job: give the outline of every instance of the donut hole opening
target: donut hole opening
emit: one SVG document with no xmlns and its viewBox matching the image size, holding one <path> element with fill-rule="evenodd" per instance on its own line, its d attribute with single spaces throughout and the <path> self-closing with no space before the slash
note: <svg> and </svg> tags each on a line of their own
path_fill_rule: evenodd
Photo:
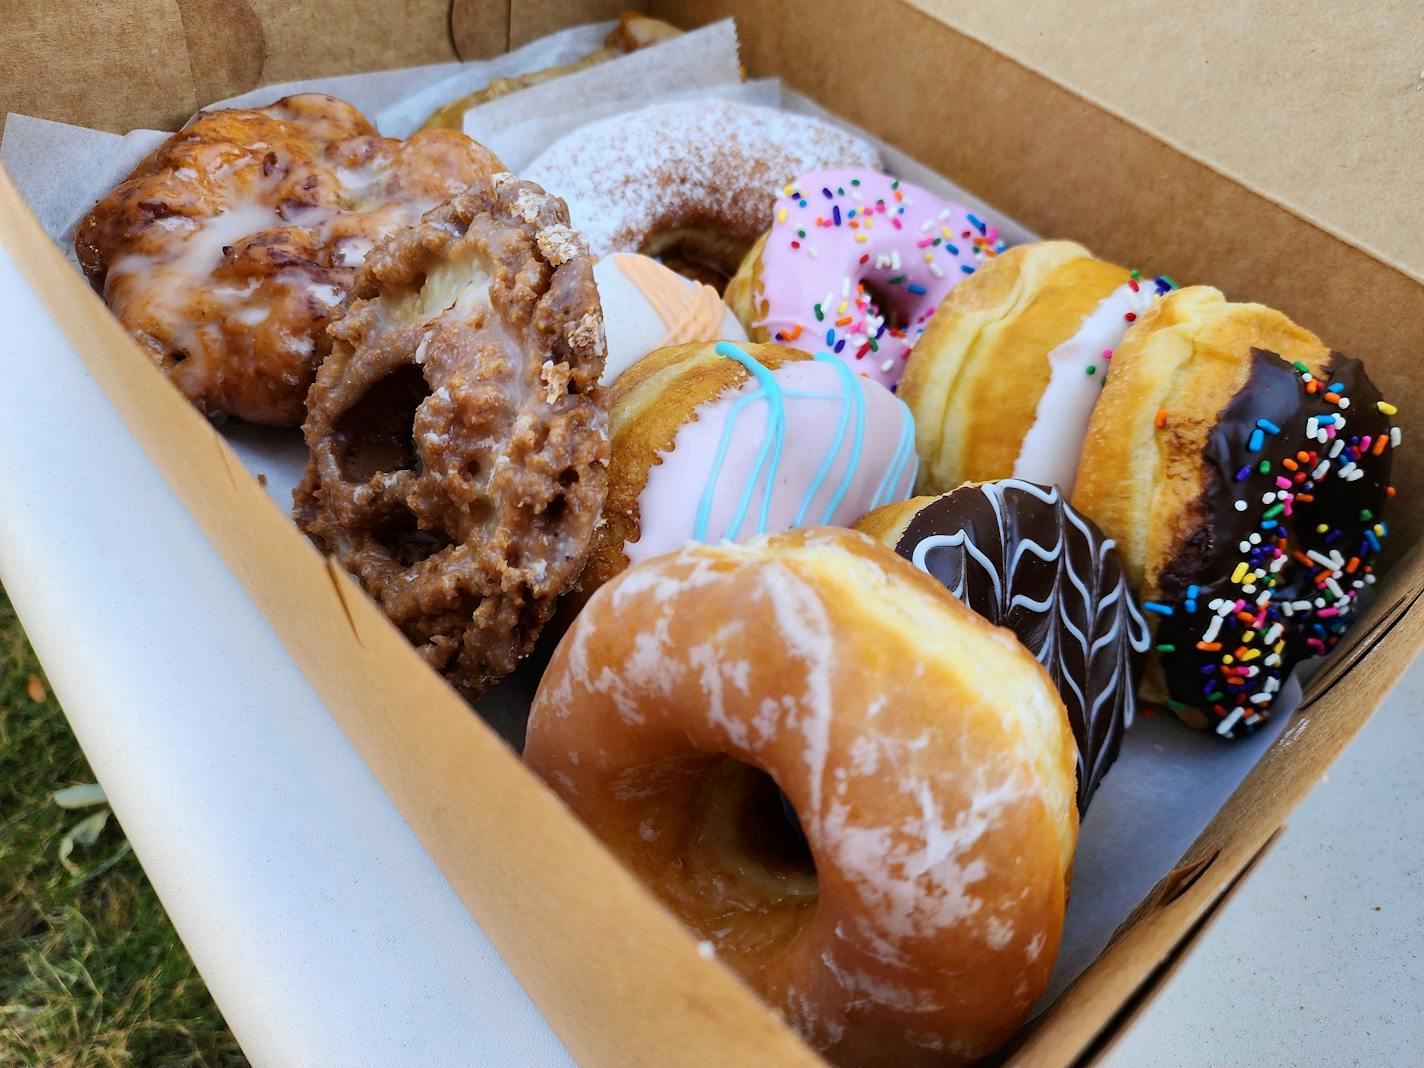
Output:
<svg viewBox="0 0 1424 1068">
<path fill-rule="evenodd" d="M 422 528 L 415 514 L 402 505 L 393 509 L 379 520 L 373 528 L 373 535 L 390 553 L 393 559 L 402 567 L 411 567 L 453 545 L 452 539 L 442 531 Z"/>
<path fill-rule="evenodd" d="M 694 281 L 711 286 L 721 295 L 751 246 L 751 242 L 731 234 L 709 229 L 685 227 L 654 232 L 644 243 L 640 252 L 658 260 L 670 269 Z"/>
<path fill-rule="evenodd" d="M 902 291 L 900 287 L 883 286 L 871 280 L 862 279 L 860 284 L 865 294 L 880 316 L 884 318 L 885 325 L 888 330 L 903 330 L 910 319 L 902 306 L 909 303 L 910 294 Z"/>
<path fill-rule="evenodd" d="M 407 363 L 377 382 L 341 416 L 336 428 L 336 441 L 343 473 L 350 481 L 365 482 L 381 472 L 416 469 L 418 464 L 413 425 L 417 409 L 430 392 L 421 368 Z"/>
<path fill-rule="evenodd" d="M 772 906 L 811 900 L 820 892 L 814 858 L 796 812 L 772 777 L 763 770 L 724 755 L 711 766 L 704 781 L 702 833 L 733 862 L 733 875 L 744 891 Z"/>
</svg>

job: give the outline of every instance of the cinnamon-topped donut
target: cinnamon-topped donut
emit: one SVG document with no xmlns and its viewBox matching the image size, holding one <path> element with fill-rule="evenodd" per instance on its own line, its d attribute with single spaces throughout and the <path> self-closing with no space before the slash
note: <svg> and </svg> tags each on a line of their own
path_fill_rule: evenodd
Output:
<svg viewBox="0 0 1424 1068">
<path fill-rule="evenodd" d="M 1062 703 L 1044 670 L 1010 632 L 985 622 L 912 565 L 858 532 L 812 528 L 735 545 L 693 546 L 635 566 L 599 590 L 558 645 L 534 700 L 524 758 L 630 869 L 834 1064 L 961 1066 L 995 1051 L 1012 1034 L 1046 986 L 1059 944 L 1078 823 L 1074 794 L 1074 743 Z M 798 817 L 805 843 L 783 821 L 778 786 Z"/>
<path fill-rule="evenodd" d="M 941 497 L 920 497 L 876 510 L 855 525 L 943 583 L 956 597 L 992 623 L 1010 628 L 1048 671 L 1065 704 L 1078 748 L 1078 806 L 1081 814 L 1119 751 L 1123 734 L 1135 716 L 1135 696 L 1149 642 L 1147 623 L 1134 601 L 1112 540 L 1069 505 L 1058 489 L 1011 479 L 961 486 Z"/>
<path fill-rule="evenodd" d="M 1115 540 L 1155 631 L 1143 695 L 1164 703 L 1189 724 L 1229 737 L 1249 732 L 1266 718 L 1296 663 L 1331 651 L 1358 615 L 1359 596 L 1375 579 L 1375 560 L 1385 536 L 1391 460 L 1400 440 L 1392 413 L 1359 362 L 1331 352 L 1316 336 L 1277 311 L 1259 305 L 1230 303 L 1214 288 L 1192 287 L 1166 295 L 1136 322 L 1116 351 L 1111 375 L 1092 413 L 1072 502 Z"/>
<path fill-rule="evenodd" d="M 827 169 L 802 174 L 780 191 L 771 228 L 757 241 L 727 288 L 726 299 L 754 340 L 827 349 L 864 376 L 893 389 L 899 381 L 911 350 L 917 345 L 945 295 L 1004 248 L 996 227 L 963 208 L 916 186 L 870 169 Z"/>
<path fill-rule="evenodd" d="M 771 222 L 775 192 L 798 175 L 813 170 L 849 166 L 878 167 L 878 153 L 868 142 L 836 126 L 785 111 L 714 98 L 658 105 L 604 119 L 574 131 L 548 148 L 526 170 L 526 176 L 567 200 L 571 216 L 597 258 L 618 251 L 651 254 L 720 286 L 736 269 L 746 251 Z"/>
<path fill-rule="evenodd" d="M 531 650 L 558 597 L 580 570 L 607 490 L 607 417 L 597 382 L 605 358 L 601 314 L 589 257 L 568 224 L 563 204 L 537 187 L 503 172 L 460 193 L 417 225 L 391 235 L 371 252 L 357 277 L 352 308 L 332 329 L 334 347 L 313 384 L 304 431 L 311 458 L 295 497 L 294 517 L 316 543 L 351 571 L 434 667 L 472 698 Z"/>
<path fill-rule="evenodd" d="M 356 109 L 327 95 L 307 93 L 285 98 L 265 108 L 203 112 L 146 158 L 81 223 L 74 239 L 79 261 L 114 313 L 176 385 L 207 415 L 296 427 L 302 423 L 307 389 L 331 345 L 325 328 L 343 312 L 357 269 L 376 241 L 502 167 L 490 151 L 456 131 L 425 131 L 405 142 L 381 137 Z"/>
</svg>

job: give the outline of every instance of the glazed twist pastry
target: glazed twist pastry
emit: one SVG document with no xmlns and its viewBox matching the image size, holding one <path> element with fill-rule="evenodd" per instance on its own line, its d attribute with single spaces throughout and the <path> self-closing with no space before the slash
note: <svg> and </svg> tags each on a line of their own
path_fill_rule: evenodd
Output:
<svg viewBox="0 0 1424 1068">
<path fill-rule="evenodd" d="M 682 31 L 667 23 L 635 12 L 626 11 L 620 14 L 618 23 L 609 33 L 602 47 L 574 62 L 509 77 L 495 77 L 485 87 L 457 98 L 440 107 L 425 120 L 421 129 L 437 129 L 462 130 L 465 113 L 471 109 L 512 93 L 596 66 L 651 45 L 679 36 Z"/>
</svg>

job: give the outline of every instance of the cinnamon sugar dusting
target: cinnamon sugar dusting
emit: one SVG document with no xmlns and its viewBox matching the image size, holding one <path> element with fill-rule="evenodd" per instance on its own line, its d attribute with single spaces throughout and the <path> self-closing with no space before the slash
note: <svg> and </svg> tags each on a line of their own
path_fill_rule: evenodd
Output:
<svg viewBox="0 0 1424 1068">
<path fill-rule="evenodd" d="M 596 257 L 619 251 L 641 251 L 658 234 L 691 229 L 730 234 L 748 243 L 770 226 L 776 190 L 802 173 L 817 169 L 854 166 L 878 168 L 881 163 L 873 145 L 837 126 L 780 110 L 717 100 L 700 100 L 660 105 L 589 124 L 555 143 L 530 165 L 527 176 L 567 200 L 572 218 Z"/>
</svg>

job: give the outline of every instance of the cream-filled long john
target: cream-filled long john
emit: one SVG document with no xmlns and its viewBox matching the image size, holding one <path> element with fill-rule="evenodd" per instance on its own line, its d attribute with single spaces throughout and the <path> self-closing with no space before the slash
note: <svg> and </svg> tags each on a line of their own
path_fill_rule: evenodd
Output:
<svg viewBox="0 0 1424 1068">
<path fill-rule="evenodd" d="M 1076 242 L 1056 241 L 1019 246 L 988 262 L 947 296 L 911 356 L 899 393 L 915 414 L 922 466 L 920 490 L 943 493 L 964 482 L 1014 477 L 1071 491 L 1088 422 L 1111 367 L 1112 354 L 1136 319 L 1174 286 L 1165 276 L 1145 281 L 1133 272 L 1098 260 Z"/>
</svg>

